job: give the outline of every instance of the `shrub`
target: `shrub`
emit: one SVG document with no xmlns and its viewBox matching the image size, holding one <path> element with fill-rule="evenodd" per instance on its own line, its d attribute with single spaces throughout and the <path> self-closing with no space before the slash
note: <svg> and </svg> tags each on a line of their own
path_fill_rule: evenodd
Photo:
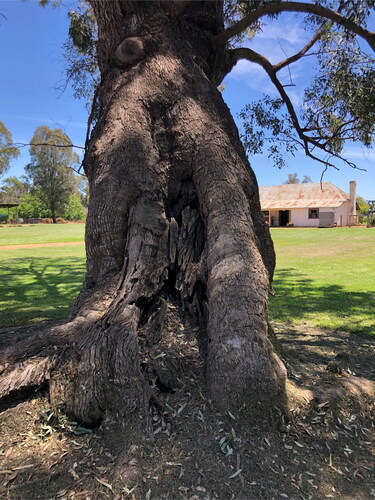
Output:
<svg viewBox="0 0 375 500">
<path fill-rule="evenodd" d="M 64 214 L 63 214 L 65 219 L 71 221 L 82 220 L 86 218 L 84 208 L 81 202 L 79 195 L 75 194 L 71 194 L 69 197 L 68 203 L 65 210 Z"/>
<path fill-rule="evenodd" d="M 18 211 L 19 217 L 24 218 L 36 218 L 47 217 L 50 215 L 48 210 L 38 197 L 31 193 L 27 193 L 21 200 Z"/>
</svg>

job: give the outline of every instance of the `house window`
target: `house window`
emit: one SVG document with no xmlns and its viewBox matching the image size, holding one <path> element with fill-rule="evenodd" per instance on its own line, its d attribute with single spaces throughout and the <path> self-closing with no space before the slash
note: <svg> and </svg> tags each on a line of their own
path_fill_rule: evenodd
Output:
<svg viewBox="0 0 375 500">
<path fill-rule="evenodd" d="M 308 218 L 311 219 L 319 219 L 319 209 L 311 208 L 312 209 L 308 209 Z"/>
</svg>

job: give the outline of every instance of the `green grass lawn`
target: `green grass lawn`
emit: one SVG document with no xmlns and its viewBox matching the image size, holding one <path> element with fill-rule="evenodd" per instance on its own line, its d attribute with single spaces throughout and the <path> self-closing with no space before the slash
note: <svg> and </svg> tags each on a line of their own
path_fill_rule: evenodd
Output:
<svg viewBox="0 0 375 500">
<path fill-rule="evenodd" d="M 14 227 L 7 225 L 0 226 L 0 246 L 36 243 L 67 242 L 84 240 L 84 224 L 38 224 L 30 226 Z"/>
<path fill-rule="evenodd" d="M 9 326 L 47 320 L 59 320 L 67 317 L 74 300 L 81 287 L 85 271 L 85 252 L 84 245 L 77 246 L 66 246 L 9 250 L 0 250 L 0 326 Z M 84 239 L 84 224 L 45 225 L 40 224 L 35 226 L 13 227 L 0 228 L 0 245 L 80 241 Z"/>
<path fill-rule="evenodd" d="M 275 296 L 270 299 L 270 317 L 277 322 L 306 323 L 324 328 L 345 330 L 357 333 L 375 334 L 375 229 L 356 228 L 314 229 L 274 228 L 272 234 L 277 255 L 277 264 L 274 282 Z M 85 274 L 85 262 L 84 245 L 10 250 L 0 250 L 0 326 L 6 326 L 46 320 L 58 320 L 67 317 L 71 306 L 80 289 Z M 0 245 L 31 243 L 83 241 L 84 226 L 80 224 L 44 225 L 15 228 L 0 228 Z"/>
<path fill-rule="evenodd" d="M 274 287 L 276 294 L 270 301 L 270 315 L 272 320 L 281 322 L 304 323 L 329 329 L 350 331 L 354 333 L 375 334 L 375 229 L 359 228 L 310 229 L 300 228 L 281 228 L 271 230 L 277 257 Z"/>
<path fill-rule="evenodd" d="M 9 326 L 47 320 L 59 320 L 67 317 L 74 300 L 81 287 L 85 271 L 85 256 L 84 245 L 76 246 L 24 249 L 9 251 L 0 251 L 0 326 Z"/>
</svg>

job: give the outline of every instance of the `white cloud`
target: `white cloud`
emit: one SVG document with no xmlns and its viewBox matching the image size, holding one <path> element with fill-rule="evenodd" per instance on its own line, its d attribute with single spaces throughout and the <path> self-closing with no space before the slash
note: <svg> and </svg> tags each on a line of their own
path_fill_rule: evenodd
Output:
<svg viewBox="0 0 375 500">
<path fill-rule="evenodd" d="M 263 31 L 249 41 L 248 46 L 253 49 L 262 53 L 265 57 L 269 58 L 272 63 L 276 63 L 292 55 L 300 50 L 307 43 L 310 38 L 308 32 L 302 27 L 301 20 L 292 14 L 281 16 L 277 19 L 272 19 L 267 21 L 263 28 Z"/>
<path fill-rule="evenodd" d="M 288 15 L 280 16 L 279 19 L 273 19 L 268 21 L 263 30 L 256 38 L 258 39 L 279 40 L 285 41 L 291 46 L 298 46 L 307 42 L 309 38 L 306 30 L 302 27 L 301 22 L 293 13 Z"/>
<path fill-rule="evenodd" d="M 236 65 L 228 77 L 228 80 L 232 78 L 237 81 L 239 81 L 248 87 L 253 90 L 260 91 L 266 93 L 270 93 L 274 94 L 274 88 L 268 76 L 262 67 L 254 63 L 244 60 L 240 60 Z"/>
<path fill-rule="evenodd" d="M 347 158 L 356 159 L 358 159 L 370 161 L 375 161 L 375 150 L 361 149 L 360 148 L 356 149 L 352 148 L 354 149 L 350 149 L 343 152 L 343 156 Z"/>
</svg>

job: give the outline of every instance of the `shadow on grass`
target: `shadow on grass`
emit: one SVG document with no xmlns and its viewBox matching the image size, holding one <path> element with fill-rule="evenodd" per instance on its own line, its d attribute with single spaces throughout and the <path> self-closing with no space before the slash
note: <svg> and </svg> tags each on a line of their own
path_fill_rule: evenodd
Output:
<svg viewBox="0 0 375 500">
<path fill-rule="evenodd" d="M 22 324 L 35 321 L 63 319 L 67 316 L 75 298 L 79 291 L 82 284 L 85 272 L 85 262 L 83 258 L 64 257 L 63 259 L 55 258 L 28 258 L 7 260 L 1 264 L 0 283 L 1 294 L 0 301 L 0 327 Z"/>
<path fill-rule="evenodd" d="M 350 292 L 337 284 L 327 285 L 317 285 L 315 281 L 299 273 L 293 268 L 284 268 L 276 273 L 273 285 L 276 295 L 272 298 L 270 307 L 272 319 L 282 322 L 299 321 L 311 321 L 322 327 L 341 330 L 359 334 L 375 334 L 375 322 L 373 318 L 375 303 L 375 298 L 373 294 L 364 292 Z"/>
</svg>

